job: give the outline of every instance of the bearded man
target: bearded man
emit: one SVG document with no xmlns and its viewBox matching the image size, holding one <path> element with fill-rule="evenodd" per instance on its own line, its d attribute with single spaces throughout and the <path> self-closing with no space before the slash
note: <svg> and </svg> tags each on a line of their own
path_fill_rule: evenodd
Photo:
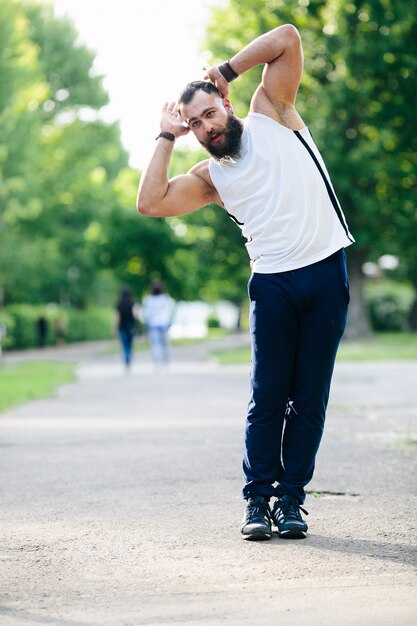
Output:
<svg viewBox="0 0 417 626">
<path fill-rule="evenodd" d="M 307 525 L 300 512 L 306 496 L 305 487 L 313 476 L 316 456 L 322 436 L 331 380 L 337 349 L 345 327 L 349 295 L 349 289 L 344 248 L 353 242 L 321 155 L 295 107 L 295 101 L 302 74 L 303 56 L 299 32 L 291 25 L 283 25 L 254 40 L 221 66 L 207 68 L 204 81 L 191 82 L 182 92 L 178 102 L 164 104 L 155 151 L 141 179 L 137 203 L 138 210 L 145 215 L 170 217 L 191 212 L 212 202 L 223 207 L 242 229 L 250 259 L 252 272 L 249 283 L 252 354 L 251 391 L 246 423 L 243 469 L 246 481 L 243 491 L 246 507 L 241 529 L 242 538 L 252 540 L 271 539 L 273 522 L 282 538 L 306 537 Z M 188 173 L 168 179 L 168 169 L 175 141 L 191 131 L 212 156 L 193 167 Z M 259 64 L 264 64 L 262 80 L 253 95 L 248 116 L 243 120 L 236 118 L 228 97 L 230 81 Z"/>
</svg>

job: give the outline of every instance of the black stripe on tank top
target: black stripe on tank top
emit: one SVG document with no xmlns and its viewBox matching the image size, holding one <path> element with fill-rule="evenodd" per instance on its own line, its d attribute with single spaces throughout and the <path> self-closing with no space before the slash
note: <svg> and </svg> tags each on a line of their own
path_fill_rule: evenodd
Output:
<svg viewBox="0 0 417 626">
<path fill-rule="evenodd" d="M 225 210 L 227 214 L 236 224 L 240 226 L 244 226 L 244 223 L 239 221 L 238 221 L 236 217 L 230 213 L 225 209 Z"/>
<path fill-rule="evenodd" d="M 307 150 L 314 162 L 324 182 L 329 196 L 333 206 L 335 210 L 339 220 L 345 232 L 348 239 L 352 242 L 355 242 L 349 233 L 346 223 L 343 218 L 342 212 L 338 202 L 330 184 L 316 156 L 313 151 L 309 145 L 301 135 L 299 131 L 293 131 L 294 133 Z"/>
</svg>

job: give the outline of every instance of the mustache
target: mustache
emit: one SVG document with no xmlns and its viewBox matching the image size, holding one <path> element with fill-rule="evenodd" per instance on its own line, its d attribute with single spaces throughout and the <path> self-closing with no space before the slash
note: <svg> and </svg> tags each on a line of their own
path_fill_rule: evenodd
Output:
<svg viewBox="0 0 417 626">
<path fill-rule="evenodd" d="M 210 139 L 215 136 L 216 136 L 222 132 L 226 131 L 225 130 L 224 126 L 223 128 L 213 129 L 212 130 L 207 132 L 207 137 Z"/>
</svg>

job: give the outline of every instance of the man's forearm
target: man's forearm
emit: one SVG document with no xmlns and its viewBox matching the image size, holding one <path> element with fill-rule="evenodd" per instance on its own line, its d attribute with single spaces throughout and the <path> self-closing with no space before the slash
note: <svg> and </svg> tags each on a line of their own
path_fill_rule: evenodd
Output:
<svg viewBox="0 0 417 626">
<path fill-rule="evenodd" d="M 137 198 L 137 210 L 141 213 L 149 215 L 155 214 L 154 209 L 165 196 L 167 192 L 169 183 L 168 172 L 170 162 L 173 150 L 174 142 L 163 138 L 159 138 L 152 157 L 147 167 L 141 177 Z"/>
<path fill-rule="evenodd" d="M 231 67 L 235 73 L 239 75 L 260 64 L 268 64 L 280 57 L 288 47 L 292 45 L 295 41 L 299 41 L 299 36 L 296 28 L 291 25 L 287 24 L 275 29 L 258 37 L 231 58 L 229 62 Z"/>
</svg>

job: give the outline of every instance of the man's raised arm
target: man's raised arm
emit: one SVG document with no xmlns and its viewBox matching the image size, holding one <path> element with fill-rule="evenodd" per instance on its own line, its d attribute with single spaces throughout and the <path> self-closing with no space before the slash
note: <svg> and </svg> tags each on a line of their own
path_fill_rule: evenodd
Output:
<svg viewBox="0 0 417 626">
<path fill-rule="evenodd" d="M 262 80 L 252 99 L 251 110 L 255 112 L 265 113 L 274 117 L 274 109 L 279 115 L 287 108 L 294 110 L 295 101 L 303 69 L 303 56 L 301 40 L 296 28 L 289 24 L 278 27 L 256 38 L 231 58 L 228 62 L 216 67 L 207 68 L 207 76 L 226 97 L 228 93 L 228 83 L 255 66 L 265 64 Z"/>
<path fill-rule="evenodd" d="M 159 217 L 167 217 L 189 213 L 213 201 L 214 190 L 199 174 L 201 167 L 195 166 L 189 173 L 175 177 L 169 180 L 168 171 L 175 140 L 179 137 L 185 135 L 189 132 L 189 128 L 185 126 L 177 114 L 177 103 L 166 103 L 163 108 L 161 122 L 161 132 L 157 139 L 157 143 L 152 157 L 141 177 L 137 198 L 137 210 L 144 215 Z"/>
</svg>

